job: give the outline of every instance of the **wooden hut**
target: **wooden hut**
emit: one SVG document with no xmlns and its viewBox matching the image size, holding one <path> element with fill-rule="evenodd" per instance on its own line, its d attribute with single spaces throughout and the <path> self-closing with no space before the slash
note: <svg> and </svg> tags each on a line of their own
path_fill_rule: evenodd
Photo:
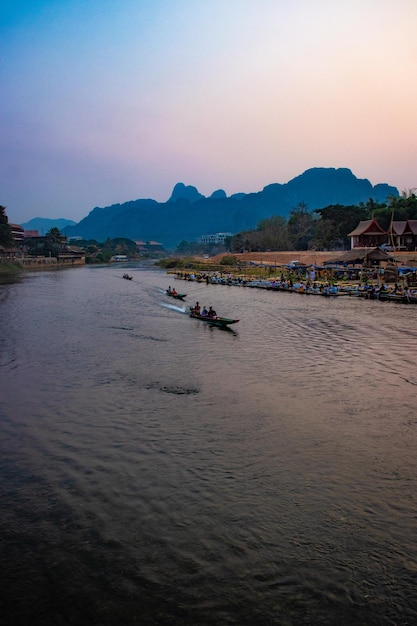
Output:
<svg viewBox="0 0 417 626">
<path fill-rule="evenodd" d="M 351 249 L 359 248 L 376 247 L 381 245 L 387 242 L 387 233 L 378 223 L 375 219 L 370 220 L 360 221 L 357 227 L 350 233 L 348 235 L 351 241 Z"/>
</svg>

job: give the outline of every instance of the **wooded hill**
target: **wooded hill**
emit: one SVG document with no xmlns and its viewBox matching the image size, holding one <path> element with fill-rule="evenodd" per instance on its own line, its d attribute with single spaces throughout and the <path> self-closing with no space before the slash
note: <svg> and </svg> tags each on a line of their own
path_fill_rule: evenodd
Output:
<svg viewBox="0 0 417 626">
<path fill-rule="evenodd" d="M 160 203 L 151 199 L 139 199 L 102 208 L 96 207 L 82 220 L 74 226 L 66 226 L 65 235 L 103 241 L 108 238 L 125 237 L 135 240 L 158 241 L 167 249 L 174 249 L 182 240 L 195 241 L 202 235 L 223 232 L 235 233 L 255 228 L 259 221 L 277 215 L 287 218 L 295 207 L 302 203 L 311 211 L 334 204 L 353 205 L 370 201 L 385 202 L 389 196 L 398 197 L 398 190 L 394 187 L 384 183 L 373 186 L 368 179 L 358 179 L 348 168 L 312 168 L 284 184 L 275 183 L 264 187 L 262 191 L 247 194 L 241 193 L 229 196 L 222 190 L 217 190 L 209 197 L 202 196 L 195 187 L 177 183 L 168 202 Z"/>
</svg>

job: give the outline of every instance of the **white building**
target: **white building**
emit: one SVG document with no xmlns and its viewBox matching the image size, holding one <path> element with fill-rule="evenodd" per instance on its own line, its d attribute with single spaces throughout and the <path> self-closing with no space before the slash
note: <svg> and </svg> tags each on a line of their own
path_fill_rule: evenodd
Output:
<svg viewBox="0 0 417 626">
<path fill-rule="evenodd" d="M 198 243 L 205 244 L 224 244 L 226 238 L 231 237 L 232 237 L 232 233 L 228 232 L 227 233 L 223 233 L 219 232 L 221 233 L 201 235 L 203 236 L 198 238 Z"/>
</svg>

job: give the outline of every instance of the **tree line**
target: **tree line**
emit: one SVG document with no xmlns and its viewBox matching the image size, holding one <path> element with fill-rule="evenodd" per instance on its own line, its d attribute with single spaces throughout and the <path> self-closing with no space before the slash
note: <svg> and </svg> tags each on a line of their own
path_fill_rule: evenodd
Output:
<svg viewBox="0 0 417 626">
<path fill-rule="evenodd" d="M 278 215 L 260 221 L 255 229 L 238 233 L 231 237 L 228 243 L 230 252 L 280 250 L 339 250 L 348 249 L 350 244 L 348 234 L 354 230 L 360 221 L 368 220 L 375 218 L 382 228 L 388 231 L 392 221 L 402 221 L 417 219 L 417 197 L 413 190 L 398 197 L 390 197 L 386 203 L 378 203 L 371 199 L 366 203 L 361 203 L 357 205 L 345 205 L 335 204 L 309 212 L 306 203 L 299 203 L 290 214 L 288 220 Z"/>
<path fill-rule="evenodd" d="M 299 203 L 291 212 L 288 219 L 278 214 L 260 221 L 255 229 L 240 232 L 226 239 L 223 246 L 182 241 L 177 248 L 177 254 L 206 254 L 212 255 L 225 251 L 236 253 L 245 251 L 252 252 L 291 250 L 299 251 L 312 249 L 321 250 L 338 250 L 349 249 L 350 245 L 348 234 L 353 231 L 360 221 L 375 218 L 383 229 L 388 230 L 391 222 L 417 219 L 417 197 L 413 190 L 404 193 L 399 197 L 390 197 L 386 203 L 378 203 L 371 199 L 367 202 L 356 205 L 346 205 L 336 204 L 310 211 L 304 202 Z"/>
<path fill-rule="evenodd" d="M 367 202 L 356 205 L 344 205 L 336 204 L 310 211 L 304 202 L 299 203 L 291 212 L 287 219 L 280 215 L 275 215 L 260 221 L 255 229 L 240 232 L 226 239 L 224 245 L 206 244 L 182 241 L 177 248 L 176 252 L 183 255 L 192 254 L 206 254 L 211 255 L 226 251 L 234 253 L 245 251 L 253 252 L 289 250 L 340 250 L 349 248 L 349 234 L 361 221 L 375 218 L 383 229 L 388 230 L 392 221 L 401 221 L 417 219 L 417 197 L 413 189 L 397 197 L 390 197 L 386 203 L 378 203 L 371 199 Z M 122 238 L 113 240 L 107 239 L 102 245 L 92 240 L 77 243 L 80 247 L 84 247 L 93 259 L 102 262 L 110 258 L 112 254 L 133 254 L 134 242 L 128 239 Z M 56 256 L 62 245 L 63 238 L 58 228 L 51 228 L 45 237 L 25 242 L 30 248 L 29 254 L 48 256 Z M 10 248 L 13 244 L 13 238 L 4 206 L 0 206 L 0 245 Z"/>
</svg>

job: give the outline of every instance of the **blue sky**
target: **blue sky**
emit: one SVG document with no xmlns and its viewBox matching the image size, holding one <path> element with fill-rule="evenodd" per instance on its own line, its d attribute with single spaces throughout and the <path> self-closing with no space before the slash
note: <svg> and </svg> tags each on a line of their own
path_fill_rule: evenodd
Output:
<svg viewBox="0 0 417 626">
<path fill-rule="evenodd" d="M 36 216 L 80 220 L 94 207 L 146 197 L 166 201 L 177 181 L 196 186 L 205 196 L 222 187 L 227 194 L 256 191 L 273 182 L 284 183 L 311 167 L 349 167 L 357 177 L 395 185 L 401 191 L 417 188 L 417 82 L 415 78 L 417 65 L 417 2 L 413 0 L 287 0 L 107 0 L 3 1 L 1 5 L 0 77 L 3 95 L 0 105 L 1 142 L 0 173 L 1 204 L 6 205 L 10 222 L 22 223 Z"/>
</svg>

